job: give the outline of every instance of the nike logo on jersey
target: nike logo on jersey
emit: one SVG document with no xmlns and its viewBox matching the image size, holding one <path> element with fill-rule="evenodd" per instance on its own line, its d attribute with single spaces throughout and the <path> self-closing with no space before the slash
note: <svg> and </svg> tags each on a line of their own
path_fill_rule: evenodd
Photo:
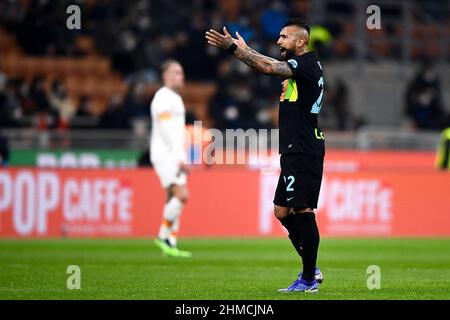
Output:
<svg viewBox="0 0 450 320">
<path fill-rule="evenodd" d="M 293 199 L 295 197 L 291 197 L 286 200 L 289 201 Z"/>
</svg>

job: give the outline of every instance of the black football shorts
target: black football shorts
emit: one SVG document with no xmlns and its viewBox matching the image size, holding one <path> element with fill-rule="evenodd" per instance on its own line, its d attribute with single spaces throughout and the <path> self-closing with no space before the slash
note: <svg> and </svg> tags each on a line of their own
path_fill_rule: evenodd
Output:
<svg viewBox="0 0 450 320">
<path fill-rule="evenodd" d="M 283 154 L 280 159 L 281 171 L 273 203 L 278 206 L 293 208 L 304 208 L 309 207 L 315 209 L 317 207 L 323 172 L 323 166 L 324 158 L 323 156 L 307 154 Z"/>
</svg>

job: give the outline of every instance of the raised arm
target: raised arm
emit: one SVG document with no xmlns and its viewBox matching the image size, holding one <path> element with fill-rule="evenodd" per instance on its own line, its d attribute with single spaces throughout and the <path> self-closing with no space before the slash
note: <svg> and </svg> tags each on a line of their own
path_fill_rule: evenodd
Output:
<svg viewBox="0 0 450 320">
<path fill-rule="evenodd" d="M 263 56 L 265 56 L 260 53 L 249 46 L 247 44 L 243 38 L 239 33 L 240 32 L 236 31 L 236 39 L 234 38 L 232 38 L 235 44 L 239 46 L 240 48 L 245 49 L 245 50 L 257 55 Z M 280 61 L 279 60 L 266 56 L 264 57 L 266 57 L 276 62 Z M 226 28 L 224 26 L 224 31 L 226 36 L 227 35 L 229 34 Z"/>
<path fill-rule="evenodd" d="M 293 73 L 286 62 L 276 60 L 272 58 L 258 53 L 254 53 L 238 47 L 234 53 L 235 57 L 254 69 L 259 71 L 265 74 L 285 78 L 293 77 Z"/>
<path fill-rule="evenodd" d="M 294 76 L 292 71 L 286 62 L 277 60 L 275 59 L 261 54 L 247 46 L 243 40 L 237 33 L 239 39 L 233 39 L 226 29 L 227 28 L 223 27 L 224 35 L 212 29 L 206 32 L 206 38 L 209 44 L 214 46 L 223 50 L 229 50 L 234 43 L 237 47 L 233 54 L 237 58 L 252 68 L 265 74 L 284 78 L 288 78 Z"/>
</svg>

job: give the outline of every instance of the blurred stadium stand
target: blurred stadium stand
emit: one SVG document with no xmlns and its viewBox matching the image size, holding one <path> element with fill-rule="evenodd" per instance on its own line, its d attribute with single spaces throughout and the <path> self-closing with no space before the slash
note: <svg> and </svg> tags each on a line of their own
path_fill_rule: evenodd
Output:
<svg viewBox="0 0 450 320">
<path fill-rule="evenodd" d="M 253 72 L 227 55 L 206 46 L 203 35 L 206 28 L 227 25 L 230 31 L 239 30 L 251 46 L 269 55 L 277 56 L 276 38 L 284 19 L 291 14 L 308 19 L 316 31 L 311 42 L 323 61 L 327 81 L 325 106 L 320 120 L 327 133 L 328 147 L 351 148 L 434 149 L 439 139 L 439 130 L 446 126 L 450 105 L 450 1 L 408 1 L 380 0 L 382 30 L 367 30 L 366 23 L 368 1 L 332 0 L 250 0 L 144 1 L 90 0 L 78 1 L 82 14 L 82 29 L 70 31 L 66 27 L 66 8 L 73 1 L 10 1 L 0 2 L 0 126 L 4 135 L 9 138 L 11 148 L 143 148 L 148 144 L 149 116 L 148 107 L 154 92 L 159 86 L 159 65 L 167 58 L 178 58 L 185 67 L 188 83 L 182 93 L 191 120 L 202 120 L 205 127 L 228 128 L 272 128 L 276 126 L 276 114 L 279 81 Z M 432 61 L 431 80 L 418 81 L 430 78 L 423 66 L 423 61 Z"/>
</svg>

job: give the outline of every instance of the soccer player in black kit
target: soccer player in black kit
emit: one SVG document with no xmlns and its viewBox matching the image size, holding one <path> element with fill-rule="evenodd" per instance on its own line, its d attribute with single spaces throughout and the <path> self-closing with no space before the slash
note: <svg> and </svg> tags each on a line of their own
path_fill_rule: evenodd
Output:
<svg viewBox="0 0 450 320">
<path fill-rule="evenodd" d="M 307 23 L 299 18 L 290 18 L 282 29 L 277 43 L 280 50 L 280 60 L 265 56 L 247 46 L 243 38 L 236 31 L 236 38 L 232 37 L 224 26 L 223 34 L 211 29 L 205 33 L 209 44 L 226 51 L 252 68 L 265 74 L 278 77 L 283 80 L 279 108 L 279 145 L 281 171 L 274 199 L 274 212 L 276 216 L 289 233 L 289 238 L 302 260 L 303 270 L 289 287 L 277 290 L 284 292 L 318 292 L 318 285 L 323 279 L 321 272 L 316 266 L 317 255 L 320 238 L 314 211 L 317 205 L 322 178 L 325 149 L 323 132 L 318 128 L 318 115 L 322 106 L 324 83 L 321 66 L 315 53 L 307 49 L 310 29 Z"/>
</svg>

